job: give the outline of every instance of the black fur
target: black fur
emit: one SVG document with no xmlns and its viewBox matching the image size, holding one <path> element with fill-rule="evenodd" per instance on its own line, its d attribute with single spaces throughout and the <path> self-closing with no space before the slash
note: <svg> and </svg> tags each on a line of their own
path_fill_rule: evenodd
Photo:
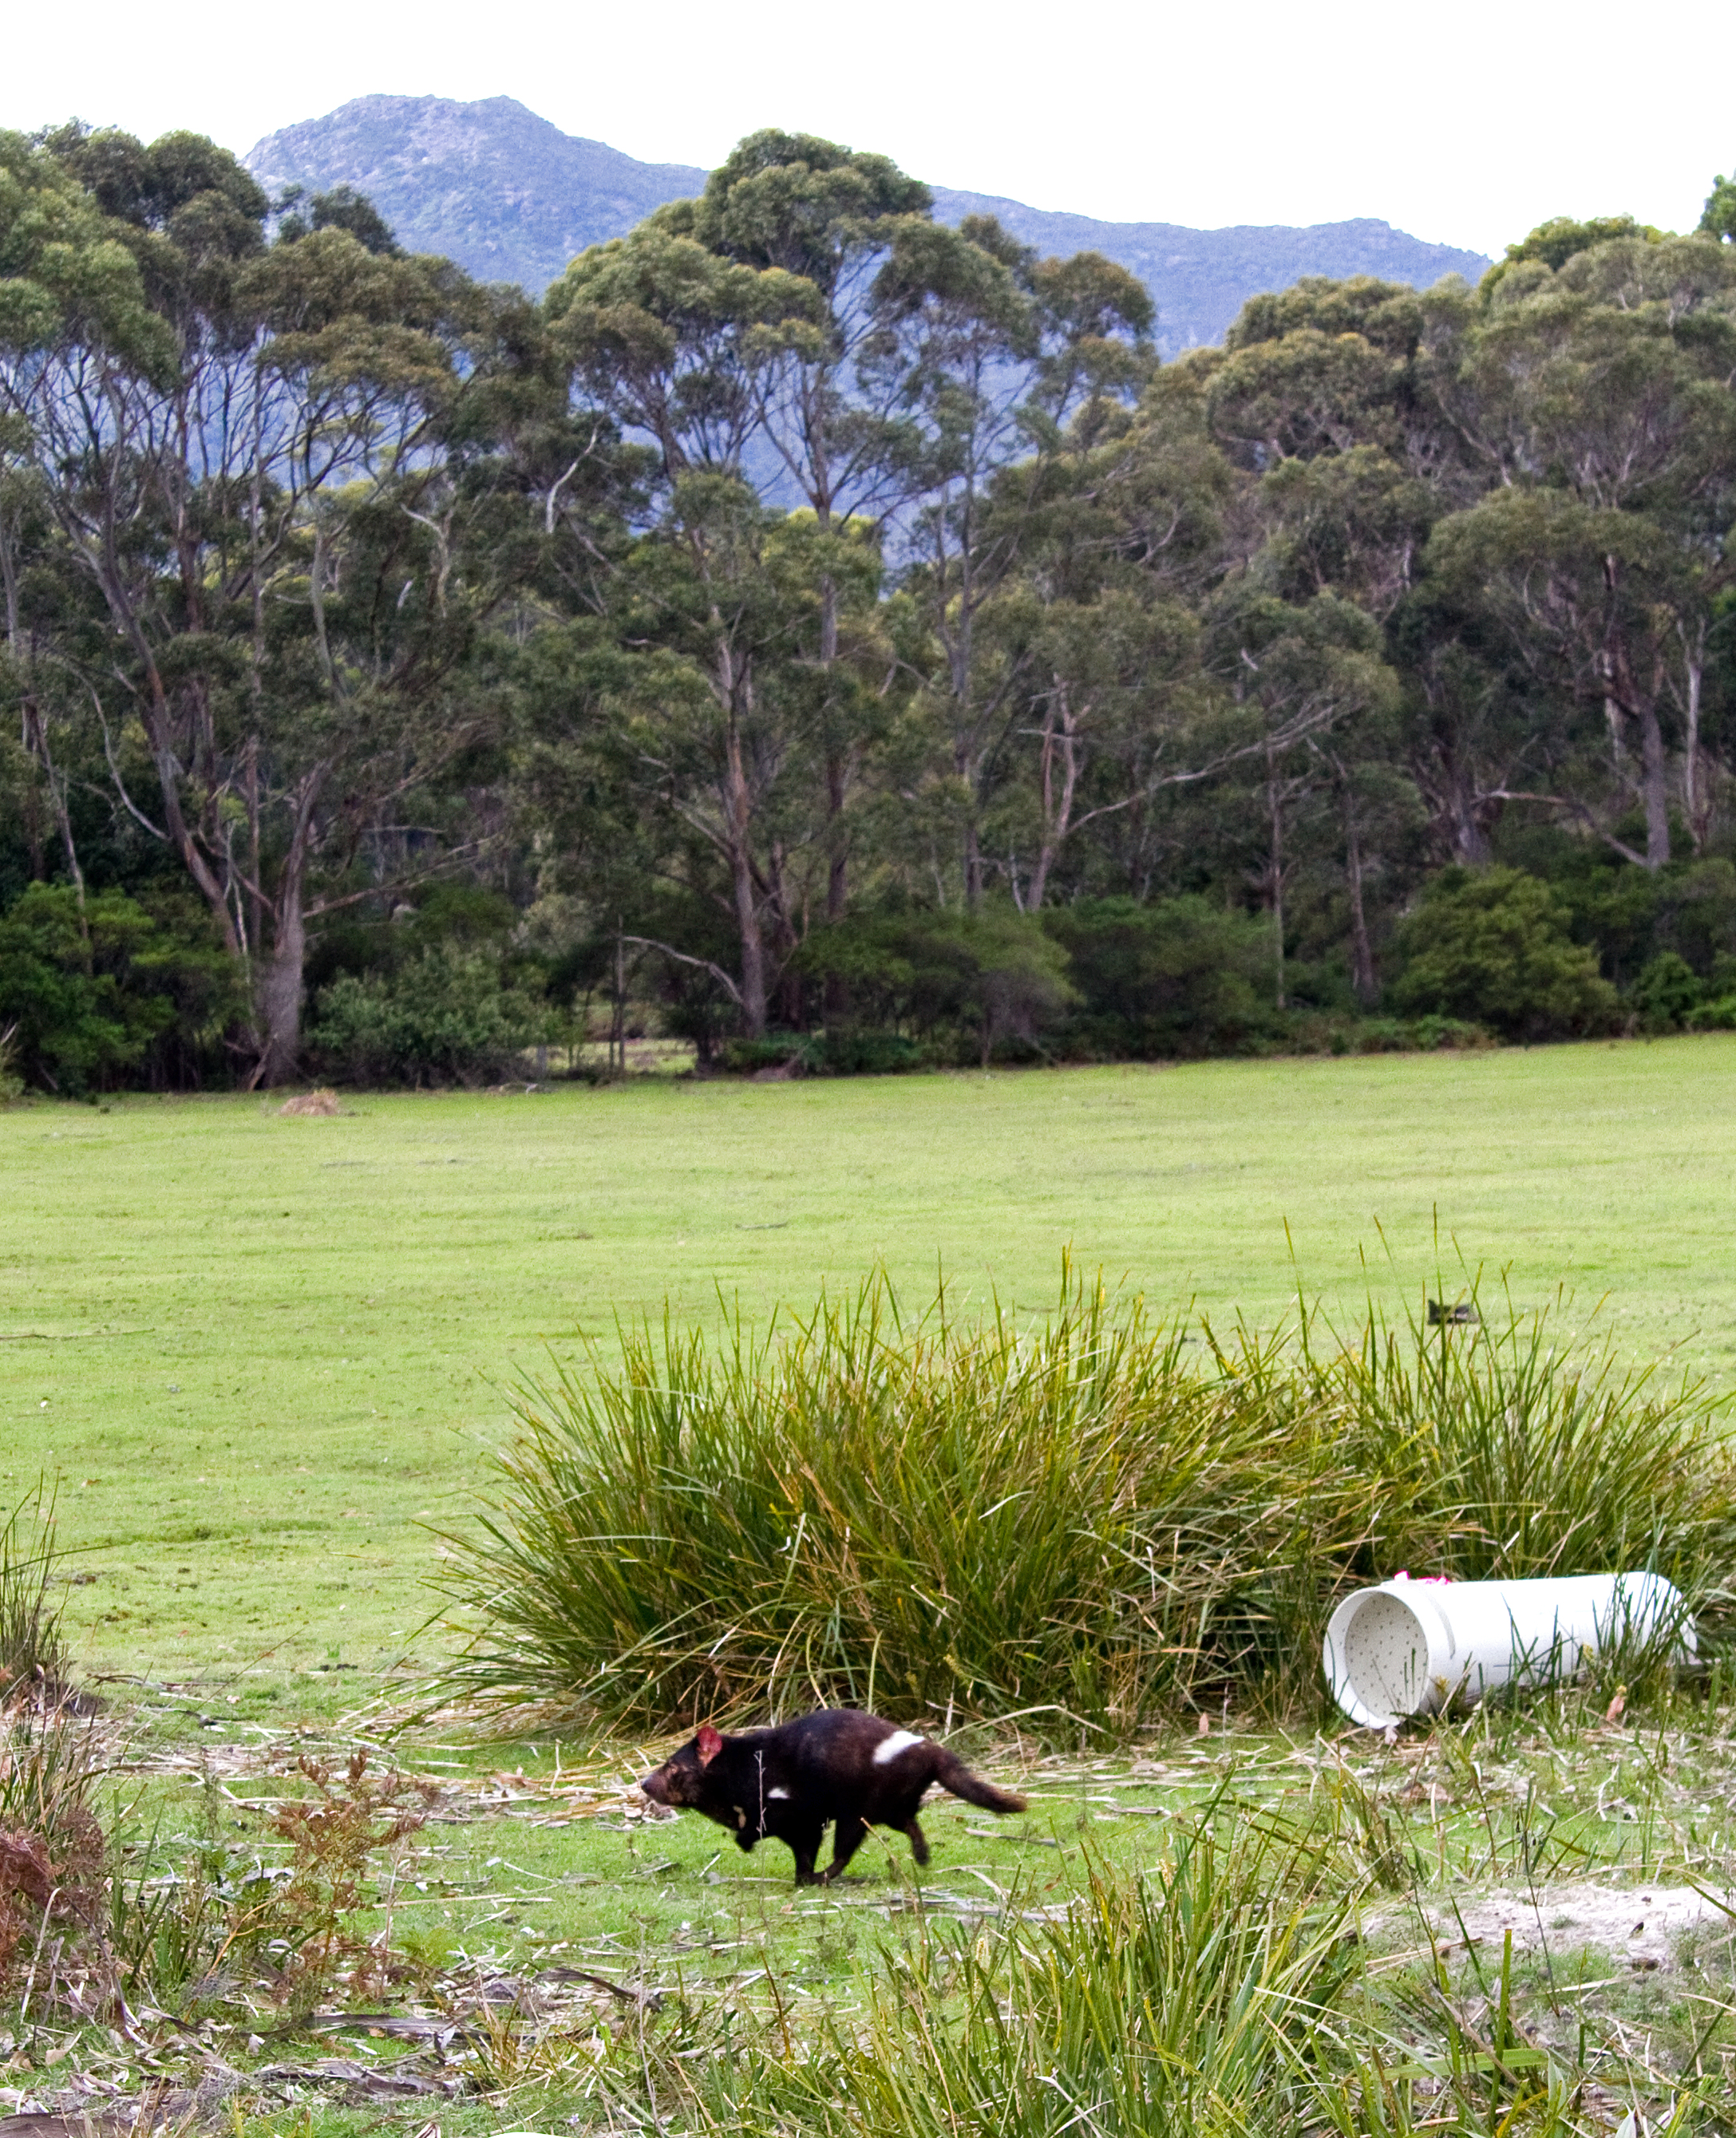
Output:
<svg viewBox="0 0 1736 2138">
<path fill-rule="evenodd" d="M 744 1852 L 769 1836 L 785 1842 L 795 1854 L 797 1884 L 827 1882 L 840 1874 L 873 1824 L 892 1828 L 907 1835 L 917 1864 L 927 1864 L 930 1853 L 916 1814 L 930 1784 L 999 1814 L 1024 1811 L 1026 1799 L 983 1781 L 946 1748 L 917 1736 L 889 1759 L 876 1762 L 875 1753 L 899 1732 L 897 1726 L 858 1710 L 819 1710 L 776 1728 L 724 1735 L 707 1726 L 641 1781 L 640 1787 L 655 1803 L 692 1809 L 731 1830 Z M 814 1871 L 824 1828 L 834 1823 L 833 1859 L 823 1874 Z"/>
</svg>

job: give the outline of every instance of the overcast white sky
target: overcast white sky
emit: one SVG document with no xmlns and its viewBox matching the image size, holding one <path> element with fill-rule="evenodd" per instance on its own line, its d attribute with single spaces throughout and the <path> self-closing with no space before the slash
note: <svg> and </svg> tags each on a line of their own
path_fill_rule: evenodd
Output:
<svg viewBox="0 0 1736 2138">
<path fill-rule="evenodd" d="M 1378 217 L 1422 237 L 1492 252 L 1551 214 L 1627 212 L 1670 227 L 1692 227 L 1714 173 L 1736 164 L 1736 16 L 1714 0 L 1655 0 L 1650 7 L 1487 0 L 1421 6 L 1398 0 L 1245 0 L 1230 7 L 1102 0 L 1098 5 L 848 7 L 814 0 L 672 0 L 654 7 L 531 0 L 489 8 L 438 0 L 412 7 L 361 0 L 310 11 L 227 7 L 183 19 L 133 0 L 8 0 L 0 38 L 0 125 L 27 129 L 72 115 L 145 135 L 188 126 L 243 153 L 262 134 L 368 92 L 516 97 L 560 126 L 646 159 L 714 164 L 741 134 L 771 123 L 883 150 L 928 180 L 1118 220 L 1157 219 L 1201 227 Z"/>
</svg>

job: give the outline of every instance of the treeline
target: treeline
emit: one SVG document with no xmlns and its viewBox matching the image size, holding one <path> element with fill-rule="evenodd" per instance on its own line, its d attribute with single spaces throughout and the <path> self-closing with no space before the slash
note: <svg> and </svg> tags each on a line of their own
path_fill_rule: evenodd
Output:
<svg viewBox="0 0 1736 2138">
<path fill-rule="evenodd" d="M 703 192 L 578 259 L 540 302 L 400 250 L 369 203 L 349 193 L 271 201 L 229 154 L 188 134 L 151 144 L 77 127 L 0 139 L 0 1021 L 16 1075 L 48 1090 L 282 1081 L 305 1069 L 388 1081 L 474 1076 L 608 1014 L 692 1038 L 702 1057 L 846 1069 L 1000 1054 L 1142 1055 L 1736 1024 L 1736 187 L 1719 180 L 1699 231 L 1678 237 L 1621 219 L 1545 224 L 1472 289 L 1308 281 L 1248 305 L 1223 347 L 1159 366 L 1143 286 L 1098 256 L 1039 260 L 988 219 L 937 225 L 925 188 L 884 159 L 773 132 L 744 141 Z"/>
</svg>

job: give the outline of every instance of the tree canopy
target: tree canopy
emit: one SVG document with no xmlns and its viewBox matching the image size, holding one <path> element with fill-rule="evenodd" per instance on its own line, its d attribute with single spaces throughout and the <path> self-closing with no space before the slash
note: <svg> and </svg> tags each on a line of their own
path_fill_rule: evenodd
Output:
<svg viewBox="0 0 1736 2138">
<path fill-rule="evenodd" d="M 1311 280 L 1249 303 L 1224 344 L 1159 365 L 1147 291 L 1096 254 L 1042 259 L 985 217 L 939 224 L 928 188 L 883 156 L 771 129 L 744 140 L 698 193 L 577 258 L 537 303 L 403 249 L 372 203 L 348 189 L 271 199 L 226 151 L 184 132 L 150 143 L 74 125 L 0 137 L 0 1028 L 28 1025 L 34 1077 L 281 1080 L 315 1056 L 413 1076 L 505 1058 L 602 990 L 699 1044 L 881 1028 L 973 1052 L 1285 1043 L 1307 1019 L 1457 1018 L 1520 1037 L 1692 1015 L 1736 991 L 1736 901 L 1709 888 L 1736 857 L 1731 649 L 1736 505 L 1736 184 L 1717 178 L 1699 230 L 1678 237 L 1618 216 L 1543 223 L 1473 287 Z M 467 935 L 466 885 L 497 919 Z"/>
</svg>

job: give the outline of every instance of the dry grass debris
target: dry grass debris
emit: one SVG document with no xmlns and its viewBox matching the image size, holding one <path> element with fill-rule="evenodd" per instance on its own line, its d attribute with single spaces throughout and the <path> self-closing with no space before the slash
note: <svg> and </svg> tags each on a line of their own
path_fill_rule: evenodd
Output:
<svg viewBox="0 0 1736 2138">
<path fill-rule="evenodd" d="M 330 1117 L 340 1115 L 343 1109 L 336 1092 L 330 1088 L 320 1087 L 306 1093 L 292 1096 L 276 1110 L 280 1116 L 295 1118 Z"/>
</svg>

